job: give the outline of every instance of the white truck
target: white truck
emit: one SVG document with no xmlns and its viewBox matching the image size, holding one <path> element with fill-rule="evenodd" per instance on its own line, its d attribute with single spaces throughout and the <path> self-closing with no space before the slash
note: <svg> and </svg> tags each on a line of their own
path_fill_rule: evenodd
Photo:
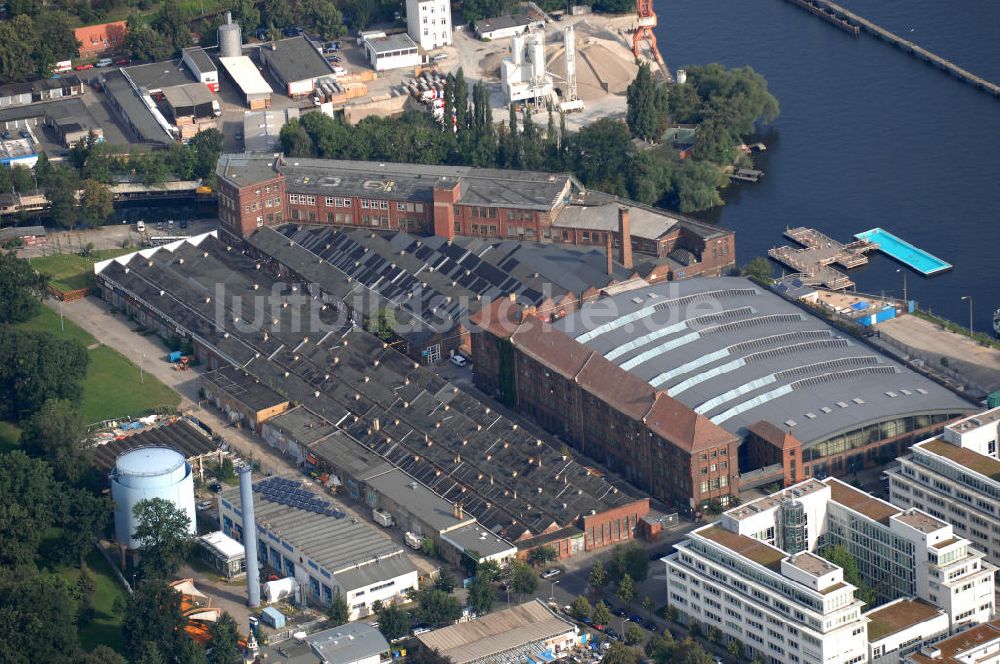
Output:
<svg viewBox="0 0 1000 664">
<path fill-rule="evenodd" d="M 394 521 L 392 515 L 386 511 L 378 509 L 372 509 L 372 516 L 376 523 L 383 527 L 388 528 L 394 526 Z"/>
<path fill-rule="evenodd" d="M 415 550 L 420 550 L 423 545 L 423 538 L 416 534 L 409 531 L 405 533 L 404 540 L 407 546 Z"/>
</svg>

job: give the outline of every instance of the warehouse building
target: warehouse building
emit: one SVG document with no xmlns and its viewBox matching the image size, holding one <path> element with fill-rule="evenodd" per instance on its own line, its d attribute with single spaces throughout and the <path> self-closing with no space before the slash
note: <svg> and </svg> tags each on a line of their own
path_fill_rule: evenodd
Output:
<svg viewBox="0 0 1000 664">
<path fill-rule="evenodd" d="M 44 79 L 35 81 L 7 83 L 0 85 L 0 109 L 18 106 L 24 106 L 40 102 L 61 99 L 81 95 L 85 92 L 83 83 L 77 75 L 66 75 L 56 79 Z"/>
<path fill-rule="evenodd" d="M 270 476 L 254 484 L 254 510 L 258 531 L 259 560 L 264 566 L 280 576 L 295 578 L 309 600 L 317 604 L 329 606 L 335 594 L 342 594 L 350 607 L 350 621 L 369 615 L 375 602 L 403 601 L 407 592 L 418 588 L 418 572 L 401 546 L 369 524 L 359 522 L 299 479 Z M 243 524 L 237 487 L 222 491 L 219 497 L 219 512 L 224 534 L 243 542 Z"/>
<path fill-rule="evenodd" d="M 293 638 L 268 647 L 263 651 L 264 661 L 280 664 L 379 664 L 390 660 L 390 646 L 381 633 L 368 623 L 351 623 L 325 630 L 300 638 Z"/>
<path fill-rule="evenodd" d="M 219 89 L 219 80 L 217 67 L 205 51 L 199 47 L 190 47 L 182 50 L 182 62 L 199 82 L 207 86 L 211 92 L 217 93 Z"/>
<path fill-rule="evenodd" d="M 220 57 L 219 61 L 232 81 L 240 90 L 244 97 L 244 101 L 247 107 L 253 111 L 270 107 L 271 101 L 272 89 L 248 56 L 236 56 L 234 57 Z"/>
<path fill-rule="evenodd" d="M 299 108 L 286 108 L 285 109 L 250 111 L 244 113 L 243 130 L 243 144 L 246 152 L 272 153 L 280 151 L 280 134 L 282 129 L 289 121 L 300 118 Z"/>
<path fill-rule="evenodd" d="M 808 477 L 850 473 L 896 454 L 970 409 L 971 405 L 939 385 L 836 330 L 809 312 L 742 278 L 707 278 L 656 284 L 596 300 L 550 324 L 499 300 L 471 319 L 483 323 L 472 337 L 475 383 L 622 474 L 660 499 L 696 511 L 708 500 L 726 501 L 740 489 L 777 481 L 789 485 Z"/>
<path fill-rule="evenodd" d="M 232 579 L 246 574 L 245 550 L 242 544 L 220 531 L 203 534 L 197 540 L 201 553 L 201 560 L 221 576 L 227 579 Z"/>
<path fill-rule="evenodd" d="M 209 234 L 148 251 L 96 263 L 96 278 L 105 298 L 155 332 L 191 339 L 197 357 L 210 369 L 226 365 L 238 366 L 284 396 L 342 430 L 358 444 L 453 505 L 458 504 L 482 526 L 524 552 L 541 536 L 564 556 L 625 541 L 636 535 L 639 520 L 649 512 L 649 498 L 638 498 L 631 488 L 564 454 L 557 442 L 537 437 L 338 315 L 334 308 L 279 286 L 253 259 Z M 263 328 L 237 323 L 235 319 L 253 320 L 252 303 L 245 295 L 258 291 L 277 294 L 271 322 Z M 204 292 L 224 283 L 228 294 L 223 302 L 211 302 Z M 292 321 L 310 321 L 306 331 Z M 223 305 L 224 317 L 215 307 Z"/>
<path fill-rule="evenodd" d="M 245 426 L 255 433 L 261 433 L 261 427 L 267 420 L 288 410 L 290 406 L 288 399 L 266 386 L 249 373 L 235 367 L 225 366 L 213 371 L 202 374 L 202 389 L 205 397 L 226 414 L 230 423 Z"/>
<path fill-rule="evenodd" d="M 719 521 L 689 533 L 664 560 L 667 570 L 667 602 L 685 619 L 739 640 L 750 650 L 746 655 L 763 661 L 848 663 L 867 661 L 893 661 L 931 641 L 990 620 L 995 607 L 993 577 L 995 570 L 967 540 L 956 536 L 950 525 L 916 509 L 901 510 L 832 478 L 821 482 L 812 478 L 785 490 L 725 512 Z M 875 591 L 877 609 L 864 614 L 865 605 L 855 594 L 857 588 L 845 579 L 843 569 L 816 554 L 829 546 L 845 546 L 856 561 L 861 580 Z M 897 599 L 914 600 L 899 604 L 886 604 Z"/>
<path fill-rule="evenodd" d="M 509 14 L 496 17 L 482 19 L 476 22 L 475 30 L 480 39 L 494 41 L 500 39 L 509 38 L 526 33 L 533 28 L 545 30 L 545 20 L 533 18 L 526 14 L 520 13 L 518 14 Z"/>
<path fill-rule="evenodd" d="M 1000 436 L 1000 408 L 995 408 L 947 425 L 939 436 L 919 442 L 912 447 L 909 454 L 900 458 L 898 467 L 887 469 L 891 502 L 904 508 L 915 507 L 952 524 L 958 534 L 969 539 L 986 554 L 991 564 L 1000 565 L 1000 462 L 997 449 Z"/>
<path fill-rule="evenodd" d="M 490 613 L 475 620 L 452 625 L 421 634 L 417 638 L 425 648 L 435 651 L 455 664 L 489 664 L 499 662 L 549 662 L 568 655 L 587 641 L 586 635 L 581 635 L 575 624 L 557 615 L 540 600 L 536 599 L 527 603 Z"/>
<path fill-rule="evenodd" d="M 339 230 L 327 227 L 287 225 L 279 228 L 264 227 L 246 240 L 252 254 L 266 260 L 268 269 L 285 280 L 307 286 L 361 325 L 390 309 L 406 346 L 398 348 L 423 363 L 433 364 L 459 351 L 471 352 L 467 316 L 486 302 L 513 294 L 524 304 L 535 307 L 539 315 L 558 317 L 576 309 L 583 300 L 596 297 L 602 287 L 631 280 L 634 273 L 612 260 L 602 250 L 549 244 L 533 244 L 495 239 L 419 237 L 403 232 L 381 234 L 363 230 Z M 647 274 L 653 274 L 656 266 L 648 266 Z"/>
<path fill-rule="evenodd" d="M 291 38 L 270 42 L 258 50 L 264 68 L 283 86 L 286 95 L 294 99 L 313 94 L 316 80 L 332 73 L 332 69 L 313 44 L 304 35 Z"/>
<path fill-rule="evenodd" d="M 416 43 L 405 32 L 386 36 L 366 38 L 364 42 L 364 46 L 370 65 L 377 71 L 382 71 L 403 68 L 411 68 L 419 66 L 421 62 L 421 57 Z"/>
<path fill-rule="evenodd" d="M 627 269 L 643 268 L 632 254 L 655 258 L 658 279 L 677 279 L 721 274 L 735 264 L 734 232 L 670 212 L 619 199 L 604 193 L 586 190 L 569 174 L 463 167 L 333 160 L 276 158 L 271 155 L 222 155 L 218 165 L 220 222 L 225 234 L 242 239 L 261 226 L 279 224 L 286 220 L 385 231 L 396 230 L 451 239 L 460 236 L 590 246 L 608 252 L 609 244 Z"/>
</svg>

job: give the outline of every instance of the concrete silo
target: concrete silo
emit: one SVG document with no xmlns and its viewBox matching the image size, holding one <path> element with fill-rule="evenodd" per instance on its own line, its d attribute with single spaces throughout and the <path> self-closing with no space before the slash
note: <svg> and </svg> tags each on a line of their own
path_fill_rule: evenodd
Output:
<svg viewBox="0 0 1000 664">
<path fill-rule="evenodd" d="M 220 57 L 239 57 L 243 55 L 242 50 L 242 38 L 240 24 L 232 22 L 231 13 L 227 11 L 226 16 L 226 22 L 220 25 L 218 29 L 218 35 L 219 53 Z"/>
<path fill-rule="evenodd" d="M 181 453 L 166 447 L 146 447 L 129 451 L 119 456 L 111 475 L 111 492 L 115 507 L 115 540 L 127 549 L 136 549 L 140 544 L 131 537 L 137 525 L 133 512 L 134 506 L 142 500 L 156 498 L 167 500 L 186 513 L 190 519 L 189 532 L 196 535 L 196 520 L 194 486 L 192 468 Z"/>
</svg>

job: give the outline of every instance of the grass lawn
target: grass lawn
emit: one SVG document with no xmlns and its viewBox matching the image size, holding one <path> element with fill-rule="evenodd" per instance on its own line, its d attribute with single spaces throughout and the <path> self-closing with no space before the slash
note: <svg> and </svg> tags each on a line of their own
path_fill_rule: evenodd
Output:
<svg viewBox="0 0 1000 664">
<path fill-rule="evenodd" d="M 75 254 L 62 254 L 31 259 L 31 265 L 39 272 L 49 275 L 51 285 L 59 290 L 68 291 L 85 288 L 93 284 L 93 266 L 95 262 L 136 251 L 136 248 L 118 249 L 95 251 L 90 257 L 85 257 Z"/>
<path fill-rule="evenodd" d="M 140 381 L 140 370 L 121 354 L 109 347 L 103 345 L 88 352 L 91 360 L 83 385 L 84 395 L 81 409 L 85 422 L 89 424 L 108 419 L 148 414 L 154 407 L 161 405 L 176 407 L 180 402 L 180 395 L 147 372 Z"/>
<path fill-rule="evenodd" d="M 92 600 L 96 615 L 95 619 L 87 625 L 79 629 L 79 637 L 82 648 L 89 651 L 98 645 L 105 645 L 120 652 L 123 648 L 123 639 L 120 617 L 114 614 L 113 607 L 116 598 L 120 596 L 125 600 L 125 590 L 117 580 L 105 559 L 95 549 L 91 549 L 86 557 L 86 563 L 96 579 L 96 585 Z M 75 567 L 66 567 L 58 570 L 70 583 L 75 584 L 79 576 L 79 569 Z"/>
<path fill-rule="evenodd" d="M 19 328 L 33 330 L 50 332 L 58 338 L 76 341 L 86 347 L 95 343 L 97 339 L 68 319 L 64 318 L 61 325 L 59 313 L 42 304 L 39 314 L 33 318 L 17 325 Z"/>
<path fill-rule="evenodd" d="M 21 434 L 21 429 L 12 423 L 0 421 L 0 453 L 5 453 L 19 448 L 19 438 Z"/>
</svg>

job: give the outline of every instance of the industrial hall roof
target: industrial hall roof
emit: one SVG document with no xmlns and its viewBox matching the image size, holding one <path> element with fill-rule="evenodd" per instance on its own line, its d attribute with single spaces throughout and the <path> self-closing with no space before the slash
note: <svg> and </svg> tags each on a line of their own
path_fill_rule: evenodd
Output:
<svg viewBox="0 0 1000 664">
<path fill-rule="evenodd" d="M 184 455 L 187 459 L 217 452 L 219 448 L 218 444 L 206 433 L 183 418 L 174 420 L 162 425 L 144 429 L 134 434 L 96 445 L 94 449 L 93 463 L 100 471 L 110 471 L 114 466 L 117 458 L 128 451 L 142 447 L 167 447 Z"/>
<path fill-rule="evenodd" d="M 329 510 L 337 515 L 323 514 L 274 500 L 259 488 L 261 481 L 254 484 L 254 510 L 257 523 L 306 554 L 325 571 L 335 576 L 338 583 L 348 591 L 381 581 L 386 581 L 416 569 L 406 555 L 402 546 L 380 531 L 373 525 L 353 518 L 335 507 Z M 238 486 L 223 491 L 220 496 L 235 509 L 239 509 L 240 493 Z M 315 499 L 329 502 L 328 497 L 315 494 L 295 479 L 297 491 L 304 491 Z M 274 481 L 275 475 L 263 481 Z"/>
<path fill-rule="evenodd" d="M 469 664 L 519 648 L 543 644 L 548 640 L 577 630 L 575 626 L 555 614 L 539 600 L 535 600 L 483 616 L 475 620 L 456 624 L 421 634 L 417 638 L 428 649 L 435 650 L 455 664 Z"/>
<path fill-rule="evenodd" d="M 251 374 L 238 368 L 230 366 L 223 366 L 216 370 L 204 373 L 201 378 L 223 391 L 231 397 L 256 412 L 287 403 L 288 399 L 279 394 Z"/>
<path fill-rule="evenodd" d="M 260 55 L 262 60 L 268 63 L 285 83 L 291 83 L 328 75 L 332 72 L 330 65 L 320 54 L 315 46 L 304 35 L 267 43 L 260 47 Z"/>
<path fill-rule="evenodd" d="M 754 423 L 764 419 L 809 445 L 870 424 L 919 415 L 956 415 L 971 410 L 971 405 L 939 385 L 888 358 L 879 351 L 839 332 L 816 316 L 743 278 L 700 278 L 684 281 L 668 282 L 611 296 L 588 304 L 552 325 L 606 359 L 729 431 L 741 434 Z"/>
<path fill-rule="evenodd" d="M 605 251 L 550 244 L 537 244 L 468 238 L 419 237 L 402 232 L 383 234 L 365 230 L 339 230 L 324 226 L 301 226 L 290 224 L 278 228 L 262 227 L 247 239 L 250 244 L 337 299 L 348 301 L 366 316 L 387 304 L 406 313 L 401 323 L 413 322 L 425 329 L 442 332 L 463 321 L 470 309 L 477 310 L 481 302 L 514 294 L 519 302 L 537 306 L 573 294 L 576 299 L 589 289 L 603 287 L 613 280 L 627 280 L 631 274 L 621 265 L 613 262 L 612 275 L 607 275 Z"/>
<path fill-rule="evenodd" d="M 103 287 L 125 294 L 155 315 L 171 321 L 216 354 L 243 368 L 276 391 L 345 431 L 363 448 L 367 448 L 451 502 L 460 502 L 478 521 L 510 541 L 538 535 L 552 529 L 576 524 L 585 514 L 640 503 L 623 484 L 615 485 L 561 452 L 555 443 L 535 436 L 463 391 L 337 315 L 335 309 L 278 283 L 260 263 L 208 234 L 146 252 L 97 263 L 95 270 Z M 267 308 L 273 318 L 255 321 L 253 292 L 276 294 Z M 225 294 L 216 293 L 216 284 L 226 285 Z"/>
</svg>

